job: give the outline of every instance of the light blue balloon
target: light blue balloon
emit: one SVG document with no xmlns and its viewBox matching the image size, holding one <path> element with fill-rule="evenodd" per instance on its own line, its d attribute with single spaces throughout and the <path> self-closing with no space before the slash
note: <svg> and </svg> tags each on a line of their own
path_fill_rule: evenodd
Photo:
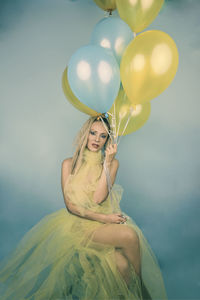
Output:
<svg viewBox="0 0 200 300">
<path fill-rule="evenodd" d="M 107 112 L 111 108 L 112 104 L 117 96 L 119 90 L 120 84 L 120 72 L 118 64 L 111 51 L 96 45 L 87 45 L 80 48 L 74 53 L 70 59 L 68 66 L 68 78 L 69 84 L 75 96 L 83 103 L 92 109 L 98 112 L 103 113 Z"/>
<path fill-rule="evenodd" d="M 110 49 L 115 57 L 119 65 L 120 65 L 121 58 L 127 45 L 133 40 L 133 33 L 129 26 L 120 18 L 118 17 L 110 16 L 102 19 L 96 24 L 92 33 L 91 38 L 91 44 L 95 44 L 100 46 L 106 48 Z"/>
</svg>

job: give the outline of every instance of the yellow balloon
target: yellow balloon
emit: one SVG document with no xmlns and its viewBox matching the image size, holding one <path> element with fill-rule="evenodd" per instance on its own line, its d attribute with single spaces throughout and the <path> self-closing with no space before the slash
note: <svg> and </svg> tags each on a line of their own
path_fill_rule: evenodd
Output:
<svg viewBox="0 0 200 300">
<path fill-rule="evenodd" d="M 147 31 L 138 35 L 127 47 L 122 57 L 120 68 L 120 74 L 123 87 L 128 97 L 133 104 L 146 103 L 159 95 L 170 85 L 176 73 L 178 65 L 178 51 L 175 43 L 169 35 L 159 30 L 153 30 L 151 31 Z"/>
<path fill-rule="evenodd" d="M 145 124 L 148 119 L 150 115 L 151 107 L 150 103 L 148 102 L 144 104 L 139 104 L 133 105 L 126 95 L 123 88 L 120 88 L 118 95 L 110 110 L 109 111 L 116 119 L 116 134 L 117 136 L 126 135 L 138 130 L 140 128 Z M 109 114 L 109 120 L 112 125 L 112 118 Z M 125 128 L 126 124 L 127 122 L 127 128 L 126 126 Z"/>
<path fill-rule="evenodd" d="M 122 19 L 128 24 L 133 31 L 134 32 L 140 32 L 144 30 L 147 26 L 151 24 L 158 14 L 164 2 L 164 0 L 116 0 L 116 3 L 119 14 L 121 18 Z"/>
<path fill-rule="evenodd" d="M 69 85 L 67 74 L 67 67 L 66 67 L 63 73 L 62 78 L 62 87 L 65 95 L 68 101 L 76 108 L 82 112 L 83 112 L 91 116 L 95 116 L 99 115 L 99 113 L 90 108 L 78 100 L 78 99 L 73 93 Z"/>
<path fill-rule="evenodd" d="M 112 11 L 116 9 L 116 0 L 94 0 L 95 3 L 102 9 L 106 11 Z"/>
</svg>

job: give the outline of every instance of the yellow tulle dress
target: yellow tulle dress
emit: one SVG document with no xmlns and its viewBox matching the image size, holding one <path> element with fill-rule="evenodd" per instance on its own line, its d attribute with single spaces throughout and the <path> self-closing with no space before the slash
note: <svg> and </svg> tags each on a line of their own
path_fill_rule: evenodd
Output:
<svg viewBox="0 0 200 300">
<path fill-rule="evenodd" d="M 87 219 L 70 213 L 65 207 L 55 212 L 46 216 L 29 231 L 24 236 L 14 251 L 0 264 L 0 300 L 6 300 L 112 300 L 142 300 L 146 299 L 159 300 L 167 299 L 166 292 L 161 271 L 155 256 L 142 232 L 130 216 L 126 223 L 119 226 L 129 226 L 137 232 L 139 239 L 141 255 L 141 278 L 135 272 L 134 268 L 130 263 L 131 280 L 128 287 L 117 267 L 114 246 L 95 242 L 92 239 L 94 232 L 107 224 Z M 64 192 L 70 200 L 79 207 L 83 215 L 86 208 L 96 212 L 108 214 L 114 212 L 121 212 L 119 203 L 122 197 L 123 190 L 120 185 L 114 184 L 111 191 L 106 200 L 99 205 L 94 203 L 92 198 L 103 168 L 103 158 L 101 150 L 97 152 L 93 152 L 85 148 L 83 155 L 83 162 L 76 175 L 70 175 L 65 183 Z M 126 212 L 121 213 L 127 216 Z"/>
</svg>

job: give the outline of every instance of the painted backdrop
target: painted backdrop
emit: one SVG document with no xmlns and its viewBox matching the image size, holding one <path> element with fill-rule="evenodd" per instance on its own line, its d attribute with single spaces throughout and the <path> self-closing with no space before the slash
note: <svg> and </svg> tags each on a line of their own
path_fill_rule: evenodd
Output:
<svg viewBox="0 0 200 300">
<path fill-rule="evenodd" d="M 61 188 L 61 162 L 73 154 L 72 142 L 81 125 L 88 117 L 74 108 L 66 100 L 61 87 L 62 73 L 73 53 L 80 47 L 88 43 L 93 27 L 104 16 L 104 12 L 98 8 L 92 0 L 69 1 L 65 0 L 5 0 L 0 2 L 0 99 L 1 103 L 0 114 L 0 180 L 1 199 L 0 206 L 0 225 L 1 241 L 0 254 L 1 258 L 10 252 L 25 232 L 44 216 L 64 206 Z M 176 42 L 180 57 L 178 72 L 170 87 L 155 99 L 151 101 L 152 109 L 150 117 L 146 124 L 136 132 L 121 139 L 117 156 L 121 164 L 116 180 L 125 188 L 121 207 L 133 218 L 143 231 L 154 251 L 160 264 L 170 299 L 200 299 L 200 260 L 199 251 L 200 223 L 199 212 L 200 202 L 199 180 L 200 162 L 199 157 L 200 95 L 200 24 L 199 20 L 200 0 L 172 0 L 166 2 L 161 12 L 148 29 L 157 29 L 167 32 Z"/>
</svg>

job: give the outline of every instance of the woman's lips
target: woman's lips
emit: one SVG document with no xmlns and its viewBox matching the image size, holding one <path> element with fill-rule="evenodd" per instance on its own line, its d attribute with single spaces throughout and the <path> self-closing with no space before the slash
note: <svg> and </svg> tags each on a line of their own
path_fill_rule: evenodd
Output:
<svg viewBox="0 0 200 300">
<path fill-rule="evenodd" d="M 92 145 L 94 148 L 98 148 L 100 146 L 96 144 L 92 144 Z"/>
</svg>

